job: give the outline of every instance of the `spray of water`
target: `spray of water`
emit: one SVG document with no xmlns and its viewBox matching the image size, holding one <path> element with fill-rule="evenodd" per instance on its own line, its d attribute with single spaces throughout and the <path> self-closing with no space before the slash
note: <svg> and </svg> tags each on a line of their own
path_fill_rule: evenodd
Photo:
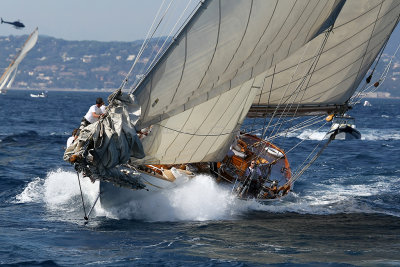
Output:
<svg viewBox="0 0 400 267">
<path fill-rule="evenodd" d="M 334 183 L 327 185 L 314 186 L 311 192 L 306 189 L 297 193 L 293 192 L 281 200 L 276 200 L 261 204 L 255 201 L 241 201 L 231 195 L 231 187 L 218 184 L 211 177 L 204 175 L 200 175 L 172 189 L 150 194 L 142 199 L 127 203 L 116 208 L 108 209 L 102 208 L 99 201 L 96 205 L 91 217 L 106 217 L 116 219 L 133 219 L 149 221 L 196 221 L 219 220 L 232 220 L 251 211 L 259 211 L 277 213 L 293 212 L 307 214 L 332 214 L 346 212 L 378 212 L 372 208 L 376 205 L 367 205 L 359 198 L 373 198 L 383 191 L 400 190 L 400 188 L 393 188 L 393 181 L 379 180 L 369 184 L 355 185 L 342 185 Z M 48 210 L 56 214 L 64 214 L 64 219 L 69 220 L 67 216 L 81 217 L 83 213 L 79 187 L 76 173 L 59 169 L 48 173 L 46 178 L 36 178 L 28 184 L 22 192 L 15 197 L 15 203 L 27 203 L 32 202 L 43 203 Z M 92 183 L 85 177 L 81 182 L 84 199 L 87 209 L 93 204 L 99 191 L 99 182 Z"/>
<path fill-rule="evenodd" d="M 358 128 L 362 135 L 361 140 L 373 141 L 386 140 L 400 140 L 400 131 L 392 129 L 378 129 L 362 128 Z M 328 138 L 326 135 L 326 131 L 315 131 L 308 129 L 301 132 L 297 132 L 288 134 L 288 137 L 292 137 L 297 138 L 303 140 L 312 140 L 319 141 Z"/>
</svg>

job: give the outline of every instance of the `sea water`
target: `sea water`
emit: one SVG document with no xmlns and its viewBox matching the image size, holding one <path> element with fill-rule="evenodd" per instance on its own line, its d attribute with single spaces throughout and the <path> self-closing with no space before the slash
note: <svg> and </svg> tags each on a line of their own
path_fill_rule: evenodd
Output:
<svg viewBox="0 0 400 267">
<path fill-rule="evenodd" d="M 139 201 L 128 203 L 116 209 L 105 209 L 97 202 L 88 224 L 84 224 L 84 215 L 77 175 L 72 166 L 62 160 L 67 138 L 97 97 L 107 98 L 108 93 L 68 92 L 49 92 L 48 98 L 31 98 L 29 91 L 10 91 L 0 99 L 0 264 L 15 266 L 140 266 L 144 265 L 165 266 L 299 266 L 353 265 L 360 266 L 400 266 L 400 99 L 368 99 L 372 106 L 357 106 L 349 112 L 355 119 L 363 139 L 350 141 L 333 141 L 318 160 L 296 182 L 293 191 L 285 198 L 265 204 L 236 200 L 230 193 L 230 187 L 219 184 L 206 175 L 199 175 L 189 182 L 170 190 Z M 305 130 L 289 135 L 287 146 L 303 141 L 299 150 L 287 155 L 294 168 L 314 146 L 324 138 L 328 127 L 317 131 Z M 99 189 L 98 182 L 92 183 L 87 179 L 80 179 L 86 210 L 94 203 Z M 254 123 L 247 119 L 246 124 Z"/>
</svg>

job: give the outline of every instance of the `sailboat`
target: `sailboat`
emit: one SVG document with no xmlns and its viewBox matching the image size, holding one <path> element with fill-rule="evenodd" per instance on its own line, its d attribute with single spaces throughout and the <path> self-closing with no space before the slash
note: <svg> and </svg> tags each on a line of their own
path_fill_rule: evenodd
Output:
<svg viewBox="0 0 400 267">
<path fill-rule="evenodd" d="M 78 173 L 95 180 L 100 180 L 100 201 L 103 207 L 115 206 L 147 195 L 152 192 L 171 188 L 208 168 L 211 174 L 232 183 L 232 192 L 240 198 L 262 200 L 276 199 L 285 195 L 293 189 L 293 184 L 321 154 L 335 136 L 336 132 L 313 149 L 296 171 L 291 170 L 288 158 L 297 145 L 286 149 L 281 148 L 273 141 L 286 138 L 289 134 L 316 124 L 326 125 L 333 117 L 343 115 L 350 107 L 350 99 L 387 42 L 398 21 L 400 13 L 400 2 L 391 0 L 342 1 L 338 0 L 312 1 L 278 1 L 272 0 L 250 1 L 207 0 L 201 2 L 194 14 L 172 40 L 169 46 L 145 74 L 143 79 L 127 90 L 128 76 L 122 83 L 121 87 L 108 97 L 107 115 L 100 120 L 82 129 L 76 143 L 65 150 L 64 159 L 74 165 Z M 242 174 L 254 159 L 265 175 L 256 194 L 248 196 L 243 195 L 248 184 Z M 263 122 L 257 134 L 243 132 L 242 127 L 246 119 L 252 122 Z M 232 149 L 238 142 L 244 144 L 237 149 Z"/>
<path fill-rule="evenodd" d="M 36 28 L 28 37 L 24 44 L 19 52 L 9 65 L 8 67 L 2 75 L 0 79 L 0 94 L 4 94 L 6 93 L 6 89 L 9 89 L 14 81 L 17 73 L 18 67 L 21 62 L 25 57 L 30 50 L 34 47 L 37 41 L 38 37 L 38 28 Z"/>
</svg>

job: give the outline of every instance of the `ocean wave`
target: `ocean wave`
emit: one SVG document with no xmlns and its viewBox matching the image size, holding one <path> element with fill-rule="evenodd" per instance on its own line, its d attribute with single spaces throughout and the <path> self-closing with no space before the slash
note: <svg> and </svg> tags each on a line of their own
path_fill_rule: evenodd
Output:
<svg viewBox="0 0 400 267">
<path fill-rule="evenodd" d="M 391 140 L 400 140 L 400 132 L 399 130 L 389 129 L 359 129 L 362 135 L 361 139 L 363 140 L 378 141 L 382 140 L 386 141 Z"/>
<path fill-rule="evenodd" d="M 293 192 L 287 197 L 275 202 L 271 203 L 273 205 L 261 205 L 258 203 L 253 203 L 253 208 L 261 211 L 276 212 L 280 213 L 293 212 L 303 214 L 324 215 L 328 215 L 344 213 L 380 213 L 400 217 L 400 211 L 397 203 L 390 200 L 393 196 L 397 196 L 400 189 L 398 185 L 400 181 L 400 177 L 392 177 L 390 178 L 386 177 L 374 177 L 374 181 L 368 183 L 348 185 L 331 183 L 330 185 L 323 184 L 320 185 L 314 184 L 312 191 L 306 190 L 298 193 Z M 390 196 L 383 199 L 383 195 Z M 377 206 L 377 201 L 382 203 Z M 389 210 L 387 206 L 393 207 Z"/>
<path fill-rule="evenodd" d="M 400 140 L 400 131 L 392 129 L 380 129 L 361 128 L 357 129 L 361 132 L 361 140 L 374 141 L 379 141 L 384 140 L 382 141 L 395 140 Z M 288 134 L 288 137 L 301 139 L 302 140 L 311 140 L 320 141 L 327 138 L 326 131 L 315 131 L 311 129 L 308 129 L 301 132 L 297 132 Z"/>
<path fill-rule="evenodd" d="M 37 132 L 33 131 L 27 131 L 25 132 L 20 133 L 16 134 L 13 134 L 7 135 L 1 139 L 1 142 L 4 143 L 16 143 L 22 141 L 26 142 L 27 141 L 34 139 L 35 139 L 39 136 Z"/>
<path fill-rule="evenodd" d="M 229 218 L 237 209 L 234 204 L 228 188 L 219 186 L 211 177 L 199 175 L 188 183 L 185 183 L 171 190 L 161 192 L 148 198 L 145 198 L 139 201 L 133 201 L 114 209 L 107 210 L 102 208 L 99 201 L 94 208 L 92 216 L 104 216 L 115 219 L 136 219 L 152 221 L 169 221 L 192 220 L 200 221 L 216 219 Z M 80 195 L 80 191 L 76 173 L 59 169 L 58 170 L 49 172 L 44 179 L 38 177 L 26 185 L 23 191 L 15 197 L 15 203 L 27 203 L 32 202 L 39 203 L 43 203 L 51 212 L 68 213 L 72 216 L 82 212 L 82 205 Z M 99 182 L 91 183 L 89 179 L 85 178 L 80 178 L 86 210 L 93 204 L 99 191 Z"/>
<path fill-rule="evenodd" d="M 326 135 L 327 131 L 316 131 L 311 129 L 307 129 L 303 131 L 289 133 L 287 136 L 293 138 L 297 138 L 303 140 L 318 140 L 318 141 L 322 140 L 327 137 Z"/>
<path fill-rule="evenodd" d="M 54 171 L 50 171 L 45 178 L 36 177 L 34 180 L 28 183 L 22 192 L 15 197 L 17 203 L 27 203 L 31 202 L 40 203 L 45 203 L 50 208 L 56 209 L 61 205 L 67 205 L 76 200 L 76 196 L 81 196 L 76 173 L 70 171 L 66 171 L 62 169 L 59 169 Z M 89 179 L 81 179 L 81 184 L 84 195 L 87 200 L 94 200 L 96 196 L 95 190 L 99 188 L 99 182 L 91 183 Z"/>
</svg>

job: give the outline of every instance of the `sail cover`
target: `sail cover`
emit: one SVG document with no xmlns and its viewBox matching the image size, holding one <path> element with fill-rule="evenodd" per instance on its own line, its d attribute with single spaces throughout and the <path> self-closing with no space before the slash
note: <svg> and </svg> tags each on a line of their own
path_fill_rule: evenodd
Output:
<svg viewBox="0 0 400 267">
<path fill-rule="evenodd" d="M 380 0 L 358 1 L 353 0 L 346 2 L 336 21 L 334 28 L 328 37 L 321 35 L 314 39 L 290 56 L 260 75 L 264 79 L 261 92 L 255 98 L 248 116 L 253 117 L 260 117 L 269 116 L 274 112 L 289 115 L 314 114 L 330 112 L 337 112 L 353 94 L 380 51 L 387 41 L 397 24 L 400 13 L 400 2 L 395 0 Z"/>
<path fill-rule="evenodd" d="M 131 159 L 138 163 L 150 163 L 173 164 L 179 163 L 221 160 L 245 117 L 255 96 L 259 92 L 262 80 L 259 75 L 295 52 L 311 40 L 320 35 L 333 24 L 345 1 L 324 1 L 312 0 L 308 1 L 246 0 L 238 1 L 216 0 L 205 1 L 158 62 L 136 89 L 134 94 L 141 107 L 142 114 L 138 124 L 140 128 L 152 126 L 152 131 L 143 141 L 146 157 L 141 160 Z"/>
<path fill-rule="evenodd" d="M 30 35 L 25 42 L 23 46 L 20 51 L 3 74 L 0 79 L 0 90 L 3 89 L 6 84 L 7 84 L 7 88 L 11 87 L 13 81 L 14 81 L 16 74 L 18 66 L 25 57 L 30 50 L 34 47 L 37 41 L 38 37 L 38 28 L 36 28 Z M 9 78 L 12 77 L 10 81 L 8 83 Z"/>
</svg>

